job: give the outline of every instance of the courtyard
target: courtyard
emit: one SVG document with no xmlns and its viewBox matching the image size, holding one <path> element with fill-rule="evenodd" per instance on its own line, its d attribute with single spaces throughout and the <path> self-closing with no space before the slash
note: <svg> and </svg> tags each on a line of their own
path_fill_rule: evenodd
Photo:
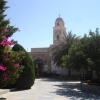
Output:
<svg viewBox="0 0 100 100">
<path fill-rule="evenodd" d="M 95 94 L 84 85 L 82 85 L 82 88 L 79 81 L 60 81 L 56 79 L 42 78 L 38 79 L 37 80 L 36 78 L 35 83 L 32 87 L 31 89 L 25 90 L 11 90 L 11 91 L 1 95 L 1 99 L 0 100 L 100 100 L 100 96 L 99 94 Z M 99 88 L 98 89 L 99 91 Z"/>
</svg>

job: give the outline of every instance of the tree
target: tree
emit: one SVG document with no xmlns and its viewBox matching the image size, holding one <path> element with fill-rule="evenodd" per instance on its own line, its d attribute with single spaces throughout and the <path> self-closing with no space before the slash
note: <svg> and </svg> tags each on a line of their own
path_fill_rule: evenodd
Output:
<svg viewBox="0 0 100 100">
<path fill-rule="evenodd" d="M 69 33 L 64 35 L 67 36 L 65 38 L 65 42 L 60 44 L 60 45 L 55 46 L 52 50 L 52 52 L 54 63 L 55 63 L 60 66 L 61 66 L 62 62 L 62 58 L 63 56 L 68 54 L 69 50 L 69 49 L 73 43 L 74 41 L 78 41 L 78 38 L 80 38 L 75 36 L 77 35 L 73 34 L 71 33 L 73 32 L 67 32 Z"/>
<path fill-rule="evenodd" d="M 90 70 L 91 68 L 92 72 L 93 70 L 96 71 L 97 75 L 99 76 L 100 75 L 99 70 L 100 72 L 100 66 L 99 68 L 100 62 L 100 35 L 99 30 L 97 27 L 95 32 L 90 31 L 89 33 L 88 42 L 88 43 L 85 48 L 85 52 L 87 56 L 88 66 Z"/>
<path fill-rule="evenodd" d="M 54 58 L 54 62 L 61 66 L 62 67 L 64 67 L 68 69 L 72 69 L 71 68 L 77 71 L 82 70 L 80 69 L 84 69 L 87 73 L 89 73 L 87 72 L 91 70 L 92 72 L 95 71 L 96 71 L 97 76 L 99 76 L 100 74 L 100 66 L 99 68 L 100 62 L 100 35 L 99 30 L 100 29 L 96 28 L 95 32 L 91 31 L 91 29 L 89 33 L 84 35 L 84 37 L 78 38 L 80 37 L 76 37 L 70 33 L 69 33 L 66 38 L 66 42 L 63 44 L 58 45 L 58 47 L 55 47 L 53 54 Z"/>
<path fill-rule="evenodd" d="M 15 47 L 12 48 L 13 51 L 22 52 L 23 52 L 23 54 L 21 58 L 22 58 L 21 64 L 22 64 L 24 68 L 23 67 L 23 72 L 21 73 L 19 78 L 18 79 L 16 83 L 16 88 L 23 89 L 27 89 L 32 88 L 30 87 L 34 84 L 35 76 L 35 68 L 33 60 L 31 57 L 21 45 L 17 44 L 13 46 Z"/>
<path fill-rule="evenodd" d="M 17 42 L 13 40 L 9 40 L 9 39 L 13 34 L 14 33 L 19 30 L 17 29 L 19 28 L 15 28 L 15 27 L 10 25 L 10 21 L 7 19 L 6 18 L 5 10 L 8 8 L 6 5 L 7 2 L 4 0 L 0 0 L 0 87 L 11 87 L 16 84 L 16 82 L 20 76 L 23 71 L 23 68 L 22 61 L 24 57 L 22 52 L 17 52 L 12 50 L 12 48 L 16 43 Z"/>
<path fill-rule="evenodd" d="M 71 66 L 70 68 L 71 64 L 69 58 L 71 56 L 68 55 L 70 47 L 71 47 L 73 43 L 79 41 L 79 37 L 75 37 L 77 36 L 74 34 L 71 33 L 73 32 L 68 32 L 68 34 L 65 34 L 65 42 L 60 44 L 60 45 L 55 46 L 52 51 L 53 53 L 52 52 L 54 63 L 57 63 L 55 64 L 61 67 L 64 67 L 68 69 L 68 76 L 71 76 Z"/>
<path fill-rule="evenodd" d="M 69 62 L 70 60 L 71 66 L 70 67 L 74 68 L 72 69 L 80 70 L 82 68 L 86 67 L 86 55 L 84 53 L 84 45 L 80 42 L 82 41 L 78 42 L 80 41 L 73 43 L 70 49 L 69 50 L 69 54 L 68 52 L 69 58 Z"/>
<path fill-rule="evenodd" d="M 97 28 L 95 32 L 90 31 L 88 36 L 85 35 L 85 36 L 80 39 L 80 41 L 76 42 L 73 43 L 70 48 L 67 56 L 68 57 L 64 56 L 65 57 L 63 61 L 62 62 L 66 65 L 64 66 L 70 66 L 70 67 L 75 69 L 76 70 L 84 69 L 88 74 L 88 71 L 91 71 L 91 73 L 94 71 L 96 71 L 97 76 L 99 76 L 100 75 L 99 70 L 100 72 L 100 66 L 99 68 L 100 62 L 100 37 L 98 29 Z M 92 78 L 92 74 L 89 76 Z M 68 64 L 69 62 L 69 65 Z"/>
<path fill-rule="evenodd" d="M 19 29 L 17 28 L 13 28 L 15 27 L 10 25 L 10 21 L 7 19 L 6 18 L 5 11 L 8 7 L 6 5 L 6 1 L 4 0 L 0 0 L 0 87 L 4 87 L 15 83 L 17 78 L 19 77 L 19 73 L 21 72 L 21 65 L 19 65 L 21 59 L 20 60 L 18 56 L 17 56 L 18 54 L 11 51 L 11 45 L 14 45 L 16 42 L 13 40 L 10 41 L 9 39 L 13 34 L 15 32 Z M 17 62 L 18 60 L 19 62 Z"/>
</svg>

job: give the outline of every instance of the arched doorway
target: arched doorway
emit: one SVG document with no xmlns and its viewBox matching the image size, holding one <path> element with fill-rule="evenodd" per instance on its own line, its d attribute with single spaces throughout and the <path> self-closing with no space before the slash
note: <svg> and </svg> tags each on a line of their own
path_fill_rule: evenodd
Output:
<svg viewBox="0 0 100 100">
<path fill-rule="evenodd" d="M 36 60 L 35 58 L 36 69 L 35 67 L 36 76 L 39 77 L 43 76 L 43 72 L 44 62 L 42 59 L 38 58 Z"/>
</svg>

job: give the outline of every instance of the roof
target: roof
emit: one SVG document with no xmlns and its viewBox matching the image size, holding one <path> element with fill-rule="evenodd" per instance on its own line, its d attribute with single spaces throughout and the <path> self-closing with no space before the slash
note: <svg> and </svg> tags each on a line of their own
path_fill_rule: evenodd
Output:
<svg viewBox="0 0 100 100">
<path fill-rule="evenodd" d="M 59 16 L 56 20 L 56 22 L 60 21 L 64 22 L 62 18 L 60 17 Z"/>
</svg>

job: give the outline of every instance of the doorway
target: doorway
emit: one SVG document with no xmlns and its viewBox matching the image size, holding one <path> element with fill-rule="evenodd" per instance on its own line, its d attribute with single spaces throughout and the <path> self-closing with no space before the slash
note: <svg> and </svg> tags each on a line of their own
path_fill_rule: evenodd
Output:
<svg viewBox="0 0 100 100">
<path fill-rule="evenodd" d="M 36 77 L 42 77 L 43 75 L 44 63 L 44 61 L 42 59 L 38 58 L 36 59 L 35 60 L 35 66 L 36 64 L 35 71 Z"/>
</svg>

